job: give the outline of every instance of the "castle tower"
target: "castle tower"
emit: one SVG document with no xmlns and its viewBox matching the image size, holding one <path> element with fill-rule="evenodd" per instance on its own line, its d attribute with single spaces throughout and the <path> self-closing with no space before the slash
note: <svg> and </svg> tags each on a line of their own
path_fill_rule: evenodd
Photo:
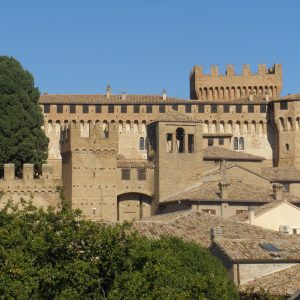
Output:
<svg viewBox="0 0 300 300">
<path fill-rule="evenodd" d="M 227 65 L 225 75 L 218 73 L 218 66 L 211 66 L 211 74 L 203 74 L 203 66 L 194 66 L 190 76 L 190 98 L 194 100 L 233 100 L 252 95 L 257 95 L 266 98 L 274 99 L 280 95 L 282 87 L 282 68 L 281 64 L 275 64 L 269 68 L 264 64 L 259 64 L 257 74 L 252 74 L 249 65 L 243 65 L 242 74 L 235 74 L 234 65 Z"/>
<path fill-rule="evenodd" d="M 194 119 L 186 115 L 175 112 L 168 112 L 152 123 L 148 125 L 149 149 L 149 157 L 154 161 L 155 167 L 154 175 L 155 180 L 154 187 L 155 200 L 156 204 L 169 196 L 185 189 L 200 181 L 202 176 L 202 163 L 203 159 L 202 144 L 202 133 L 200 121 Z"/>
<path fill-rule="evenodd" d="M 272 111 L 273 115 L 273 121 L 275 122 L 277 130 L 276 143 L 276 151 L 274 159 L 274 167 L 288 167 L 286 168 L 294 167 L 300 169 L 300 110 L 300 94 L 294 94 L 274 100 L 271 104 Z"/>
</svg>

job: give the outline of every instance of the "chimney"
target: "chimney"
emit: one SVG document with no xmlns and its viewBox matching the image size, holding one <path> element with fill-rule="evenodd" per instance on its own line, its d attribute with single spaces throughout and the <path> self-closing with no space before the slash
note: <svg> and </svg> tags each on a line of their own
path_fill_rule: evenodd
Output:
<svg viewBox="0 0 300 300">
<path fill-rule="evenodd" d="M 221 181 L 220 180 L 219 185 L 220 195 L 222 200 L 228 200 L 228 190 L 229 182 L 225 180 Z"/>
<path fill-rule="evenodd" d="M 283 200 L 283 188 L 282 184 L 278 183 L 274 183 L 273 186 L 273 195 L 274 199 L 279 201 Z"/>
<path fill-rule="evenodd" d="M 167 94 L 166 90 L 163 90 L 162 93 L 162 99 L 165 100 L 167 99 Z"/>
<path fill-rule="evenodd" d="M 125 100 L 126 99 L 126 95 L 124 91 L 123 91 L 121 95 L 121 100 Z"/>
<path fill-rule="evenodd" d="M 220 239 L 221 237 L 222 239 L 222 228 L 219 226 L 215 226 L 217 227 L 212 227 L 210 231 L 211 239 L 211 241 L 215 241 Z"/>
<path fill-rule="evenodd" d="M 255 215 L 255 211 L 251 208 L 249 208 L 248 215 L 249 224 L 253 224 Z"/>
<path fill-rule="evenodd" d="M 109 98 L 111 94 L 111 87 L 108 83 L 106 90 L 106 97 Z"/>
</svg>

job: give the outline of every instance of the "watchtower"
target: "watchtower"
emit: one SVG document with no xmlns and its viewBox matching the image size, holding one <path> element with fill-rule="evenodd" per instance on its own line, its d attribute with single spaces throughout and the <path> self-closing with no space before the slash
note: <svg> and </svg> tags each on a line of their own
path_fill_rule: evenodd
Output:
<svg viewBox="0 0 300 300">
<path fill-rule="evenodd" d="M 250 69 L 250 65 L 243 65 L 242 74 L 236 74 L 235 72 L 234 65 L 227 65 L 225 74 L 219 74 L 217 65 L 212 65 L 210 74 L 203 74 L 203 67 L 197 65 L 193 67 L 190 77 L 190 98 L 194 100 L 233 100 L 249 96 L 254 94 L 263 97 L 267 96 L 271 99 L 279 96 L 282 88 L 282 68 L 281 64 L 275 64 L 269 68 L 264 64 L 259 64 L 257 73 L 253 74 Z"/>
<path fill-rule="evenodd" d="M 202 133 L 200 121 L 194 119 L 186 115 L 176 112 L 168 112 L 152 123 L 148 125 L 149 149 L 149 157 L 155 162 L 155 181 L 154 185 L 156 203 L 179 191 L 191 186 L 196 183 L 201 179 L 203 170 L 202 169 L 203 154 L 202 145 Z"/>
</svg>

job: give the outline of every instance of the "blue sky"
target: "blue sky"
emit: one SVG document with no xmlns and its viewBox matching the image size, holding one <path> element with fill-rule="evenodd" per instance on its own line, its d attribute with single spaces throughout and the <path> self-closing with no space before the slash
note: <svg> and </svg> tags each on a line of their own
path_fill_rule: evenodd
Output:
<svg viewBox="0 0 300 300">
<path fill-rule="evenodd" d="M 209 70 L 211 64 L 218 64 L 223 73 L 226 64 L 235 64 L 237 72 L 241 71 L 242 63 L 251 64 L 252 71 L 256 71 L 258 63 L 265 63 L 269 66 L 275 63 L 283 63 L 284 86 L 283 94 L 300 92 L 300 1 L 264 0 L 239 1 L 231 0 L 208 1 L 194 0 L 119 0 L 99 1 L 55 0 L 48 1 L 32 0 L 0 0 L 0 55 L 7 55 L 15 57 L 34 75 L 36 84 L 42 92 L 57 93 L 104 93 L 107 83 L 111 83 L 113 94 L 123 91 L 127 93 L 156 94 L 166 89 L 169 95 L 185 98 L 189 98 L 189 74 L 194 64 L 204 65 L 205 70 Z"/>
</svg>

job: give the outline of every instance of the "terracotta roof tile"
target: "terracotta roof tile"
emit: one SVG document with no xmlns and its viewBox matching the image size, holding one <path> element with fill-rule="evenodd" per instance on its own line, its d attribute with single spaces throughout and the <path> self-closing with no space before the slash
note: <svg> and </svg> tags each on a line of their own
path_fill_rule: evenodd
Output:
<svg viewBox="0 0 300 300">
<path fill-rule="evenodd" d="M 284 168 L 278 167 L 280 168 L 267 168 L 263 169 L 263 174 L 269 178 L 274 181 L 300 181 L 300 170 L 298 170 L 294 168 Z"/>
<path fill-rule="evenodd" d="M 198 123 L 203 122 L 199 120 L 191 117 L 186 114 L 180 113 L 176 111 L 172 111 L 168 112 L 159 116 L 159 118 L 158 118 L 151 123 L 158 122 L 171 122 L 188 123 Z"/>
<path fill-rule="evenodd" d="M 153 163 L 149 162 L 151 161 L 141 160 L 118 160 L 117 163 L 117 167 L 120 168 L 129 168 L 146 169 L 153 169 L 154 167 Z"/>
</svg>

